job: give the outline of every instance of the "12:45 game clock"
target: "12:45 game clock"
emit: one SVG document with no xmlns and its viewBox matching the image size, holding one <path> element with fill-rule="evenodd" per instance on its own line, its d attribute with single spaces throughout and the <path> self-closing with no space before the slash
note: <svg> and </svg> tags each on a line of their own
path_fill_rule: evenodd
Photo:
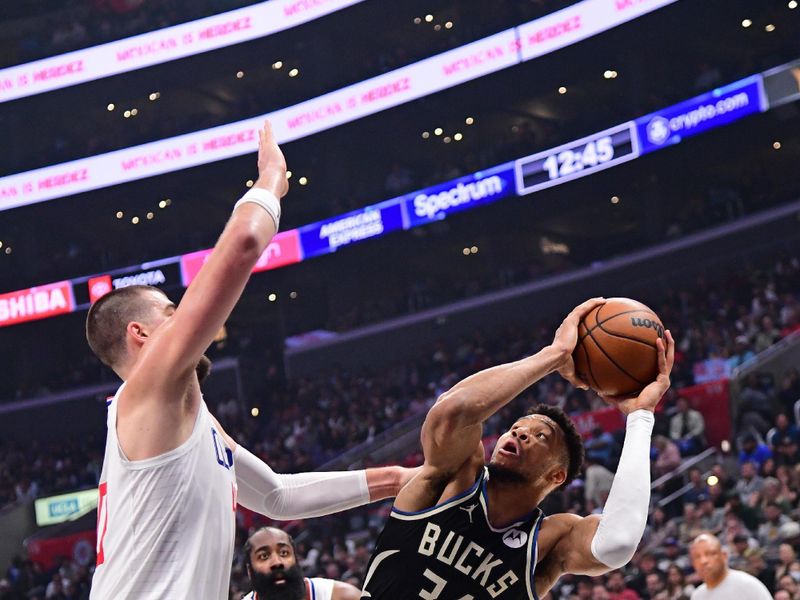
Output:
<svg viewBox="0 0 800 600">
<path fill-rule="evenodd" d="M 515 161 L 515 170 L 517 193 L 523 195 L 590 174 L 639 157 L 639 147 L 635 124 L 631 121 L 592 135 Z"/>
</svg>

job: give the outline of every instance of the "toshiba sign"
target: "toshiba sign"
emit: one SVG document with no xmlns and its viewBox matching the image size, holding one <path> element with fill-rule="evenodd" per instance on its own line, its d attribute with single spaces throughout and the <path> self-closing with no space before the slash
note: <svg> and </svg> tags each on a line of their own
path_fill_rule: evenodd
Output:
<svg viewBox="0 0 800 600">
<path fill-rule="evenodd" d="M 0 327 L 41 319 L 72 312 L 75 307 L 70 281 L 63 281 L 58 283 L 21 290 L 0 295 Z"/>
</svg>

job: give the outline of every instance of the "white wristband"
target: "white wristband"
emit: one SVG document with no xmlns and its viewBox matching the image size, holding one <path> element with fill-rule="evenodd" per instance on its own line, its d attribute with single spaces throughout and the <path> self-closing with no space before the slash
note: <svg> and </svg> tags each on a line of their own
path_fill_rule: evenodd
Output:
<svg viewBox="0 0 800 600">
<path fill-rule="evenodd" d="M 280 203 L 277 197 L 271 192 L 263 188 L 254 188 L 247 191 L 241 199 L 234 205 L 234 210 L 244 203 L 251 202 L 260 206 L 270 214 L 274 222 L 276 231 L 279 229 L 279 224 L 281 213 Z"/>
</svg>

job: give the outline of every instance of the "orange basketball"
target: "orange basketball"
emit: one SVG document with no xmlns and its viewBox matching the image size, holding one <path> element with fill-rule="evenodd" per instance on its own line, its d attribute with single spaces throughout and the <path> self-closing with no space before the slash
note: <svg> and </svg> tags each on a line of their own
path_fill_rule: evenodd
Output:
<svg viewBox="0 0 800 600">
<path fill-rule="evenodd" d="M 578 328 L 579 339 L 573 355 L 577 375 L 598 393 L 614 396 L 632 396 L 637 394 L 647 385 L 656 379 L 658 372 L 658 358 L 656 340 L 665 336 L 665 329 L 659 317 L 646 305 L 628 298 L 611 298 L 584 317 Z"/>
</svg>

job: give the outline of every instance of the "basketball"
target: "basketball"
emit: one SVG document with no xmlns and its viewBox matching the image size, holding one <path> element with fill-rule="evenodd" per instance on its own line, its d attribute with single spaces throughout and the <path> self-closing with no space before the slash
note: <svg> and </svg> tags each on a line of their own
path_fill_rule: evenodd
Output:
<svg viewBox="0 0 800 600">
<path fill-rule="evenodd" d="M 611 298 L 585 316 L 578 326 L 578 342 L 573 354 L 576 373 L 584 382 L 599 393 L 612 396 L 632 396 L 637 394 L 647 385 L 656 379 L 658 372 L 657 338 L 664 338 L 664 327 L 658 316 L 646 305 L 628 298 Z"/>
</svg>

